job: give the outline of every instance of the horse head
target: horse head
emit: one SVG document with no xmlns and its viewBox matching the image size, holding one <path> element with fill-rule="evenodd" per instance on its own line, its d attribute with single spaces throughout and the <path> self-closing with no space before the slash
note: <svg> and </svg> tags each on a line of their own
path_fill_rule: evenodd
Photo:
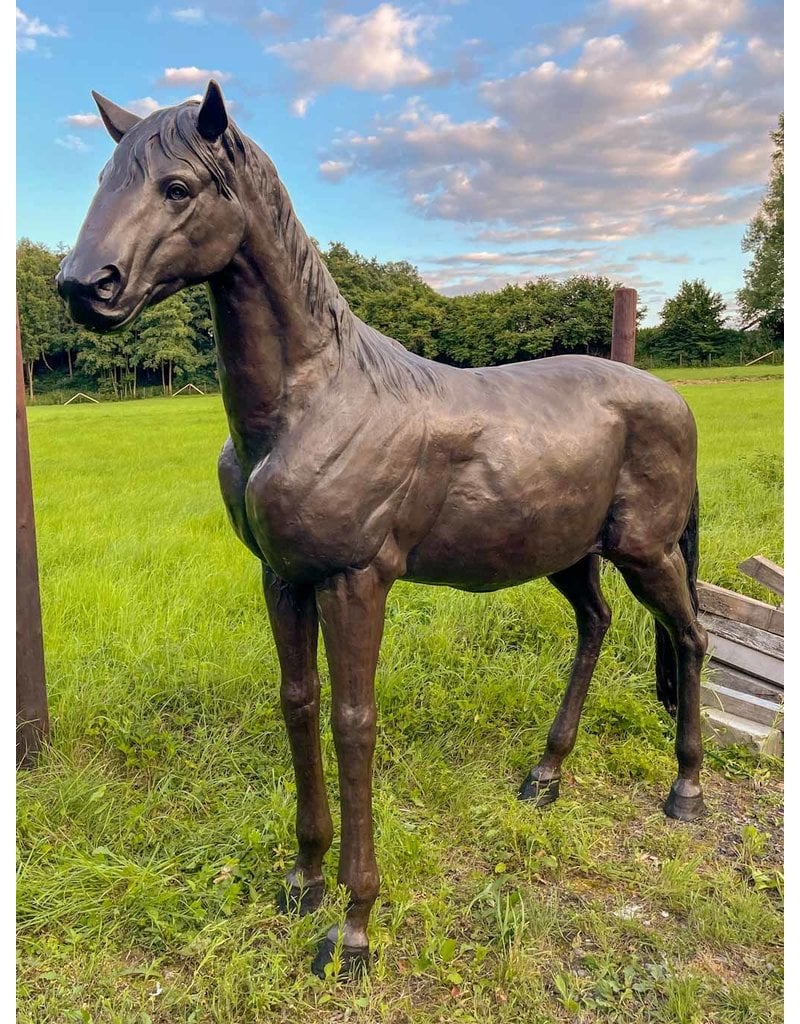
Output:
<svg viewBox="0 0 800 1024">
<path fill-rule="evenodd" d="M 228 119 L 220 87 L 212 80 L 201 103 L 190 101 L 140 118 L 93 92 L 103 122 L 117 145 L 99 180 L 99 184 L 76 243 L 62 263 L 55 281 L 75 320 L 98 331 L 112 331 L 126 326 L 144 309 L 190 284 L 202 282 L 225 268 L 244 241 L 246 215 L 231 185 L 236 158 L 244 153 L 242 138 Z"/>
</svg>

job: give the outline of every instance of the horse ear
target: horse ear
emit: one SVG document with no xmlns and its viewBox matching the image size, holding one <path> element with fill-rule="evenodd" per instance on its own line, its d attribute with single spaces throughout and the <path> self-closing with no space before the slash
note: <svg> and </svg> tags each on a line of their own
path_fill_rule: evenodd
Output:
<svg viewBox="0 0 800 1024">
<path fill-rule="evenodd" d="M 228 126 L 228 119 L 220 86 L 212 79 L 209 83 L 203 100 L 198 113 L 198 129 L 202 137 L 209 141 L 216 141 L 224 132 Z"/>
<path fill-rule="evenodd" d="M 140 121 L 140 117 L 120 107 L 93 90 L 92 95 L 104 124 L 114 141 L 118 143 L 125 134 Z"/>
</svg>

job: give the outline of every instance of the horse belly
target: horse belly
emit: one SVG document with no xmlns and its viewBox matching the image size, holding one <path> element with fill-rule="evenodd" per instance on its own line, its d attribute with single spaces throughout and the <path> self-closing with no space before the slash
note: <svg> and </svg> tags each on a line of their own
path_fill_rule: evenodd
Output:
<svg viewBox="0 0 800 1024">
<path fill-rule="evenodd" d="M 569 459 L 515 459 L 506 452 L 496 465 L 486 460 L 466 471 L 464 478 L 452 484 L 433 528 L 408 557 L 406 578 L 419 582 L 447 585 L 460 589 L 478 591 L 498 589 L 548 575 L 570 566 L 596 549 L 614 497 L 622 454 L 611 444 L 607 450 Z"/>
</svg>

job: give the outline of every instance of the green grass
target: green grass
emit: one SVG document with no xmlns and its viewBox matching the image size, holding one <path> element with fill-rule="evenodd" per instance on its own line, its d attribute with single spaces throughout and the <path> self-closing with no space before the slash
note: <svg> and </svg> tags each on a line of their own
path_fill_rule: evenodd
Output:
<svg viewBox="0 0 800 1024">
<path fill-rule="evenodd" d="M 710 381 L 737 380 L 757 380 L 765 378 L 771 378 L 782 379 L 784 375 L 784 367 L 782 363 L 773 364 L 766 361 L 749 366 L 701 367 L 677 367 L 654 369 L 648 371 L 662 379 L 670 381 L 693 382 L 701 383 Z"/>
<path fill-rule="evenodd" d="M 564 687 L 575 638 L 568 606 L 545 581 L 481 597 L 400 583 L 392 590 L 378 682 L 380 720 L 375 779 L 375 822 L 382 886 L 371 929 L 377 960 L 371 979 L 351 986 L 316 981 L 307 970 L 316 939 L 344 910 L 343 895 L 334 891 L 322 910 L 301 921 L 281 918 L 272 899 L 293 850 L 294 783 L 277 699 L 278 669 L 260 594 L 256 562 L 232 535 L 217 492 L 214 460 L 227 432 L 219 397 L 29 410 L 53 742 L 36 771 L 19 776 L 19 1021 L 139 1024 L 299 1022 L 652 1022 L 746 1024 L 781 1020 L 781 765 L 712 748 L 703 774 L 710 816 L 692 827 L 665 820 L 659 807 L 674 775 L 673 725 L 654 700 L 651 624 L 610 567 L 603 582 L 615 615 L 558 804 L 540 813 L 514 800 L 519 780 L 537 757 Z M 736 572 L 736 562 L 756 551 L 782 562 L 781 381 L 685 388 L 700 425 L 703 578 L 767 596 Z M 332 743 L 327 722 L 322 736 L 334 816 L 338 811 Z M 328 878 L 335 878 L 337 843 L 328 858 Z"/>
</svg>

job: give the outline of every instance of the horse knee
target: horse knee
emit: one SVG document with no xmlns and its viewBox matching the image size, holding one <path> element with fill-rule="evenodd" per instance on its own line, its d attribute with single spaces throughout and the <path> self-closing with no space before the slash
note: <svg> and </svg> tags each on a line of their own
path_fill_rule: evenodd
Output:
<svg viewBox="0 0 800 1024">
<path fill-rule="evenodd" d="M 288 723 L 304 722 L 318 713 L 319 689 L 319 683 L 316 676 L 293 678 L 284 677 L 281 682 L 280 698 L 282 710 L 285 718 Z"/>
<path fill-rule="evenodd" d="M 374 749 L 376 729 L 376 711 L 373 704 L 335 703 L 331 718 L 334 740 L 337 750 L 367 752 Z"/>
</svg>

